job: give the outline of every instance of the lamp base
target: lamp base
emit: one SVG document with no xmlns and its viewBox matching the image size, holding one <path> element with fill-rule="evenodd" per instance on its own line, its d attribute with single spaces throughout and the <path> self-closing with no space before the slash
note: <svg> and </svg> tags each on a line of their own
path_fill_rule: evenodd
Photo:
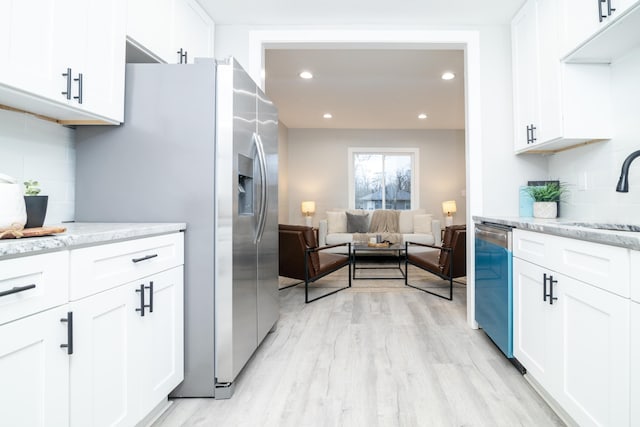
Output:
<svg viewBox="0 0 640 427">
<path fill-rule="evenodd" d="M 445 219 L 445 227 L 452 226 L 453 224 L 453 217 L 451 216 L 446 216 Z"/>
<path fill-rule="evenodd" d="M 305 216 L 305 225 L 309 227 L 312 227 L 312 217 L 310 216 Z"/>
</svg>

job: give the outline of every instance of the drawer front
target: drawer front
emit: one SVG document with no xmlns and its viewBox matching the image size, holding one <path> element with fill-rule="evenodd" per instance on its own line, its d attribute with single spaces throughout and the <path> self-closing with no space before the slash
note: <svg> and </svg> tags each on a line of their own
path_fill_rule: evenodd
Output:
<svg viewBox="0 0 640 427">
<path fill-rule="evenodd" d="M 145 238 L 72 250 L 70 263 L 71 267 L 70 278 L 70 300 L 74 301 L 143 277 L 184 264 L 184 246 L 183 233 L 172 234 Z"/>
<path fill-rule="evenodd" d="M 548 266 L 550 256 L 549 253 L 549 235 L 540 233 L 514 229 L 513 232 L 513 254 L 514 256 L 540 266 Z"/>
<path fill-rule="evenodd" d="M 0 324 L 33 314 L 66 303 L 69 295 L 68 277 L 69 255 L 68 251 L 56 252 L 10 259 L 0 261 L 0 303 Z"/>
<path fill-rule="evenodd" d="M 568 276 L 624 297 L 629 298 L 629 249 L 584 241 L 554 236 L 550 236 L 551 252 L 552 257 L 548 266 L 554 270 Z"/>
</svg>

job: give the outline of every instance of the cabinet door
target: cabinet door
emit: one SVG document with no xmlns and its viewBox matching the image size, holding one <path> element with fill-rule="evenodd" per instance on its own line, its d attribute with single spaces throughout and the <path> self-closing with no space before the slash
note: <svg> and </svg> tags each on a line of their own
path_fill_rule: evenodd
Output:
<svg viewBox="0 0 640 427">
<path fill-rule="evenodd" d="M 633 301 L 631 303 L 631 311 L 630 315 L 631 319 L 630 339 L 630 360 L 636 363 L 630 363 L 630 406 L 631 410 L 630 417 L 630 426 L 636 426 L 640 425 L 640 367 L 637 362 L 640 358 L 640 303 Z"/>
<path fill-rule="evenodd" d="M 83 66 L 77 70 L 83 73 L 82 92 L 83 103 L 76 106 L 83 109 L 110 119 L 122 122 L 124 118 L 124 94 L 126 7 L 125 0 L 112 0 L 107 2 L 99 0 L 83 0 L 83 6 L 84 14 L 85 36 L 81 38 L 84 43 L 80 49 L 83 54 Z M 74 81 L 73 90 L 74 96 L 78 96 L 78 82 Z M 76 78 L 78 73 L 74 72 Z"/>
<path fill-rule="evenodd" d="M 73 33 L 68 13 L 70 1 L 40 0 L 0 0 L 0 57 L 0 84 L 22 90 L 60 102 L 67 102 L 62 92 L 66 91 L 66 77 L 61 75 L 66 72 L 66 68 L 72 66 L 68 53 L 68 43 L 74 43 Z"/>
<path fill-rule="evenodd" d="M 514 357 L 526 367 L 528 374 L 535 378 L 544 388 L 550 391 L 557 388 L 560 382 L 561 368 L 559 351 L 560 347 L 560 333 L 558 326 L 561 320 L 560 315 L 560 308 L 558 304 L 550 305 L 548 299 L 544 301 L 544 274 L 550 275 L 548 270 L 515 257 L 513 263 L 514 285 Z"/>
<path fill-rule="evenodd" d="M 514 142 L 516 151 L 524 149 L 530 144 L 530 132 L 526 129 L 531 126 L 538 127 L 538 92 L 539 88 L 538 53 L 538 27 L 537 23 L 538 7 L 537 1 L 531 0 L 525 3 L 512 22 L 511 26 L 512 38 L 512 50 L 514 89 Z"/>
<path fill-rule="evenodd" d="M 565 51 L 571 50 L 587 39 L 591 34 L 595 33 L 602 24 L 606 22 L 608 18 L 602 18 L 602 23 L 599 18 L 600 14 L 599 7 L 602 8 L 603 15 L 607 16 L 607 5 L 606 1 L 599 5 L 599 0 L 588 1 L 580 0 L 562 0 L 562 15 L 564 22 L 564 30 L 562 40 L 563 46 Z"/>
<path fill-rule="evenodd" d="M 138 47 L 143 49 L 154 56 L 167 63 L 176 63 L 178 56 L 172 49 L 172 43 L 173 36 L 172 32 L 174 7 L 174 0 L 128 0 L 127 5 L 127 35 Z"/>
<path fill-rule="evenodd" d="M 186 56 L 186 63 L 193 63 L 195 57 L 211 57 L 213 54 L 213 23 L 210 18 L 194 0 L 176 0 L 174 18 L 174 38 L 172 46 L 176 52 L 182 49 Z"/>
<path fill-rule="evenodd" d="M 135 371 L 135 359 L 137 355 L 135 347 L 136 310 L 139 299 L 133 286 L 124 285 L 70 304 L 74 314 L 74 352 L 70 367 L 71 411 L 71 426 L 132 426 L 138 421 L 139 407 L 136 396 L 139 391 L 139 372 Z"/>
<path fill-rule="evenodd" d="M 140 345 L 138 351 L 139 357 L 136 371 L 141 380 L 141 410 L 143 415 L 148 413 L 178 385 L 184 378 L 183 327 L 183 267 L 181 266 L 143 279 L 146 286 L 153 289 L 152 299 L 149 298 L 151 289 L 147 289 L 147 304 L 152 305 L 143 316 L 137 315 L 138 322 L 141 326 L 139 339 L 136 343 Z"/>
<path fill-rule="evenodd" d="M 0 326 L 0 376 L 2 383 L 0 390 L 0 424 L 8 426 L 67 426 L 69 422 L 69 356 L 61 344 L 67 343 L 67 325 L 59 320 L 66 317 L 67 310 L 65 305 Z"/>
<path fill-rule="evenodd" d="M 563 275 L 558 275 L 558 281 L 554 288 L 558 298 L 556 302 L 562 311 L 562 323 L 558 323 L 557 329 L 562 335 L 562 345 L 556 350 L 562 355 L 561 364 L 563 371 L 562 382 L 557 399 L 566 411 L 582 426 L 620 426 L 629 425 L 629 300 L 594 287 Z"/>
</svg>

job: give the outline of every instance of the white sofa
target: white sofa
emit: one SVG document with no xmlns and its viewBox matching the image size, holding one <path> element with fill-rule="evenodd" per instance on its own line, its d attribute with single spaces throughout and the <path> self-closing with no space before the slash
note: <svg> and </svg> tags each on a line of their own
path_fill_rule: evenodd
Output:
<svg viewBox="0 0 640 427">
<path fill-rule="evenodd" d="M 423 209 L 415 209 L 417 210 L 400 211 L 399 218 L 399 232 L 402 236 L 402 246 L 408 241 L 411 242 L 434 245 L 441 245 L 441 230 L 440 221 L 435 219 Z M 326 218 L 319 221 L 318 234 L 319 246 L 347 243 L 353 243 L 353 233 L 347 232 L 346 225 L 346 212 L 354 214 L 361 214 L 368 213 L 368 223 L 370 224 L 373 211 L 353 210 L 342 210 L 337 209 L 327 212 Z M 415 246 L 409 250 L 417 252 L 434 249 Z M 343 246 L 329 249 L 326 251 L 341 252 L 345 252 L 346 248 Z"/>
</svg>

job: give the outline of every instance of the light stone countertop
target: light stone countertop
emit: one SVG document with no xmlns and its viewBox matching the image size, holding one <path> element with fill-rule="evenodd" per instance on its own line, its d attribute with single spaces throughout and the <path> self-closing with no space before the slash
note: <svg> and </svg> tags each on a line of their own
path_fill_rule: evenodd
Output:
<svg viewBox="0 0 640 427">
<path fill-rule="evenodd" d="M 571 225 L 567 223 L 579 222 L 588 225 L 589 223 L 603 225 L 607 223 L 603 221 L 582 221 L 563 218 L 551 219 L 544 219 L 516 217 L 473 216 L 473 220 L 477 223 L 484 222 L 494 223 L 531 231 L 571 238 L 576 239 L 636 250 L 640 250 L 640 232 L 613 230 L 606 230 L 581 226 Z"/>
<path fill-rule="evenodd" d="M 66 223 L 58 225 L 67 228 L 66 232 L 47 236 L 0 240 L 0 259 L 53 251 L 71 249 L 79 247 L 101 244 L 130 239 L 177 232 L 186 228 L 186 223 Z"/>
</svg>

